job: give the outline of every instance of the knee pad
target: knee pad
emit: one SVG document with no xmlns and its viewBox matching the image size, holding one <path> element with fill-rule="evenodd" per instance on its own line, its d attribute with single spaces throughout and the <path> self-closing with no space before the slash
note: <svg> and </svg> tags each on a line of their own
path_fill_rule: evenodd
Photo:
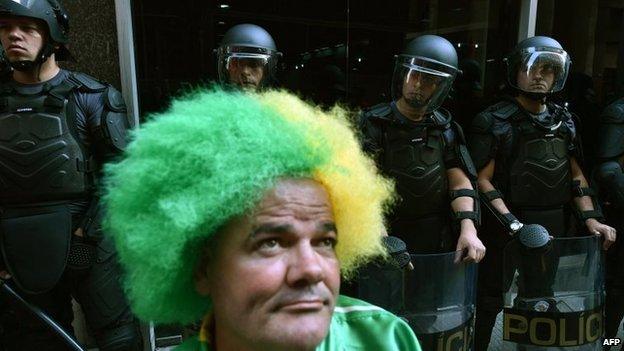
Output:
<svg viewBox="0 0 624 351">
<path fill-rule="evenodd" d="M 99 330 L 98 330 L 95 336 L 95 338 L 100 351 L 142 351 L 142 341 L 138 323 L 135 319 L 132 321 Z"/>
</svg>

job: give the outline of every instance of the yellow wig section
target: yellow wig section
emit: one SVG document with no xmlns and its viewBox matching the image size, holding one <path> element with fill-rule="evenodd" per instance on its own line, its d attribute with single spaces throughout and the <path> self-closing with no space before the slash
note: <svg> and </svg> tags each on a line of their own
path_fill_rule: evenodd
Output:
<svg viewBox="0 0 624 351">
<path fill-rule="evenodd" d="M 346 110 L 336 107 L 327 113 L 318 108 L 305 103 L 295 96 L 276 91 L 262 93 L 260 101 L 274 109 L 285 118 L 298 124 L 303 123 L 308 126 L 307 133 L 309 143 L 314 147 L 320 147 L 319 143 L 330 145 L 333 150 L 331 160 L 313 171 L 313 179 L 323 184 L 329 194 L 332 203 L 338 234 L 337 255 L 341 263 L 342 276 L 349 278 L 358 266 L 385 251 L 381 242 L 382 232 L 384 232 L 384 214 L 393 199 L 393 185 L 391 181 L 380 176 L 374 163 L 362 150 L 354 132 L 354 128 L 348 120 Z"/>
</svg>

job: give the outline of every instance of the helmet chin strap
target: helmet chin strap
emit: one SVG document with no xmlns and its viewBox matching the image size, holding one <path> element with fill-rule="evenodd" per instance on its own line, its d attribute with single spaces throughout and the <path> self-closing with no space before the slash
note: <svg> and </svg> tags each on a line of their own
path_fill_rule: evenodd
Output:
<svg viewBox="0 0 624 351">
<path fill-rule="evenodd" d="M 42 48 L 37 55 L 35 60 L 22 60 L 13 62 L 9 61 L 10 66 L 17 71 L 26 72 L 36 70 L 34 69 L 40 70 L 42 63 L 46 61 L 50 57 L 54 51 L 53 45 L 49 43 L 45 43 Z"/>
<path fill-rule="evenodd" d="M 546 103 L 551 94 L 549 93 L 528 92 L 516 88 L 516 92 L 517 91 L 519 95 L 523 95 L 527 98 L 537 102 Z"/>
</svg>

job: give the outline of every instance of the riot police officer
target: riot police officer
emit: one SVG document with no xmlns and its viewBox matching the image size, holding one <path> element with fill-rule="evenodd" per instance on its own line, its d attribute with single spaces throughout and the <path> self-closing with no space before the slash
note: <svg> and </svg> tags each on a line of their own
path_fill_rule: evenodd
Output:
<svg viewBox="0 0 624 351">
<path fill-rule="evenodd" d="M 440 106 L 447 95 L 457 73 L 458 58 L 453 45 L 444 38 L 433 35 L 424 35 L 410 41 L 403 52 L 396 58 L 392 84 L 393 101 L 377 105 L 365 111 L 360 118 L 364 149 L 373 155 L 379 168 L 388 176 L 394 179 L 399 197 L 399 202 L 393 209 L 389 219 L 390 234 L 398 237 L 406 242 L 408 251 L 412 253 L 439 253 L 466 249 L 465 259 L 479 262 L 486 250 L 477 236 L 476 224 L 479 218 L 476 193 L 471 182 L 476 176 L 472 162 L 467 152 L 461 128 L 453 121 L 450 113 Z"/>
<path fill-rule="evenodd" d="M 483 202 L 505 226 L 504 230 L 484 222 L 483 238 L 489 253 L 480 266 L 477 306 L 475 348 L 486 351 L 496 316 L 502 307 L 502 250 L 509 237 L 506 232 L 513 233 L 521 229 L 524 223 L 539 224 L 546 228 L 550 234 L 557 237 L 573 235 L 575 229 L 571 222 L 570 213 L 575 213 L 587 232 L 605 236 L 604 248 L 608 247 L 615 239 L 615 229 L 601 223 L 602 215 L 578 163 L 581 153 L 572 116 L 565 108 L 549 101 L 548 96 L 563 89 L 570 63 L 568 55 L 557 41 L 551 38 L 538 36 L 521 41 L 506 59 L 509 86 L 516 94 L 488 108 L 474 119 L 470 129 L 469 142 L 470 151 L 478 172 L 479 190 L 484 198 Z"/>
<path fill-rule="evenodd" d="M 100 350 L 139 350 L 141 342 L 137 324 L 130 311 L 119 283 L 120 273 L 112 243 L 102 234 L 101 221 L 104 212 L 100 205 L 101 174 L 103 163 L 111 160 L 126 147 L 126 131 L 130 126 L 124 102 L 119 92 L 109 85 L 82 73 L 60 69 L 56 61 L 71 58 L 67 47 L 68 15 L 56 0 L 0 0 L 0 35 L 2 54 L 14 70 L 0 85 L 0 240 L 2 277 L 12 277 L 10 283 L 30 302 L 41 308 L 69 332 L 73 316 L 71 296 L 81 305 L 89 328 Z M 0 296 L 0 348 L 7 350 L 65 350 L 66 346 L 54 335 L 20 308 Z"/>
<path fill-rule="evenodd" d="M 597 154 L 598 164 L 594 174 L 599 190 L 599 194 L 604 203 L 605 215 L 609 223 L 621 231 L 624 227 L 624 220 L 622 216 L 624 210 L 624 98 L 620 98 L 607 107 L 602 114 L 601 125 L 599 129 L 600 141 Z M 617 330 L 624 315 L 624 258 L 624 245 L 621 236 L 606 254 L 606 275 L 605 338 L 615 338 Z"/>
<path fill-rule="evenodd" d="M 275 75 L 278 61 L 283 53 L 277 51 L 275 42 L 269 33 L 261 27 L 253 24 L 240 24 L 233 27 L 226 32 L 217 51 L 218 78 L 222 84 L 236 86 L 246 89 L 255 90 L 270 86 L 275 83 Z"/>
</svg>

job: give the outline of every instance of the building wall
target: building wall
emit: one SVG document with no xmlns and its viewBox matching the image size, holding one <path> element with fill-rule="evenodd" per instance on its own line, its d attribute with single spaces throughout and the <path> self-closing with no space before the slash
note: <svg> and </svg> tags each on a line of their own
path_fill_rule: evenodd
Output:
<svg viewBox="0 0 624 351">
<path fill-rule="evenodd" d="M 70 17 L 70 41 L 69 48 L 76 59 L 75 63 L 62 62 L 61 67 L 84 72 L 99 79 L 110 83 L 121 91 L 115 9 L 115 0 L 61 0 Z"/>
</svg>

